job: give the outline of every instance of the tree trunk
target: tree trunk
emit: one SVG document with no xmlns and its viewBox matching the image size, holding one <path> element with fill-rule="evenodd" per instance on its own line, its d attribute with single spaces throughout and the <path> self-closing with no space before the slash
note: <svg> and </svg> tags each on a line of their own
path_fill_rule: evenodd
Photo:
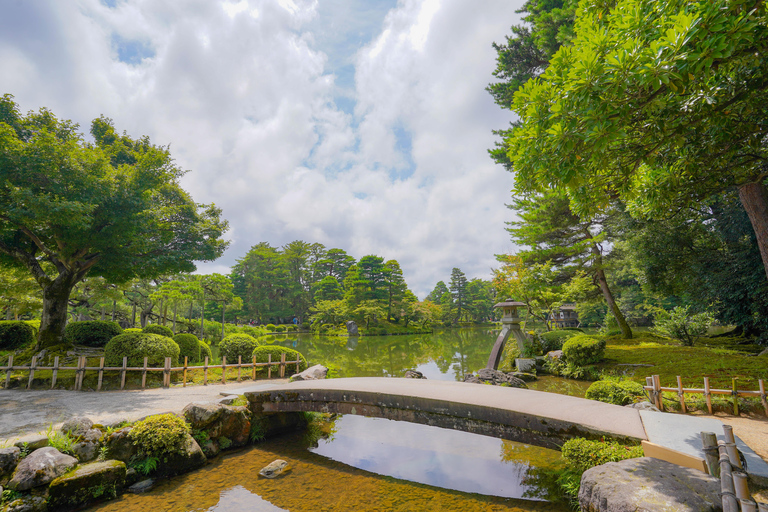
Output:
<svg viewBox="0 0 768 512">
<path fill-rule="evenodd" d="M 747 213 L 755 233 L 767 278 L 768 276 L 768 189 L 761 183 L 749 183 L 738 187 L 740 201 Z"/>
<path fill-rule="evenodd" d="M 594 258 L 594 262 L 596 270 L 596 277 L 597 283 L 607 303 L 621 330 L 623 339 L 633 339 L 633 334 L 624 316 L 618 306 L 608 285 L 607 279 L 603 267 L 602 255 L 599 246 L 593 243 L 591 247 L 591 252 Z M 592 238 L 591 234 L 588 230 L 586 231 L 588 238 Z"/>
<path fill-rule="evenodd" d="M 65 272 L 58 275 L 56 279 L 43 287 L 43 308 L 36 350 L 39 350 L 62 343 L 64 331 L 67 321 L 68 302 L 72 289 L 82 277 L 79 278 L 71 272 Z"/>
</svg>

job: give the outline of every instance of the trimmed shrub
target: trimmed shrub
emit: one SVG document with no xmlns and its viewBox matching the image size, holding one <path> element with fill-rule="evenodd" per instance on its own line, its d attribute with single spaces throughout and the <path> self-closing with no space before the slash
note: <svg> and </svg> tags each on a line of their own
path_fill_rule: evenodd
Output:
<svg viewBox="0 0 768 512">
<path fill-rule="evenodd" d="M 105 348 L 105 359 L 107 366 L 121 366 L 123 357 L 128 357 L 128 366 L 137 367 L 143 365 L 143 358 L 148 356 L 148 366 L 163 366 L 165 357 L 171 357 L 173 362 L 177 363 L 180 350 L 179 345 L 171 338 L 155 334 L 145 333 L 129 333 L 117 336 L 108 342 Z"/>
<path fill-rule="evenodd" d="M 275 327 L 275 331 L 278 332 L 285 332 L 286 330 L 286 326 L 284 325 L 279 325 Z"/>
<path fill-rule="evenodd" d="M 629 381 L 616 382 L 614 381 L 598 381 L 591 384 L 587 390 L 585 396 L 585 398 L 623 406 L 634 402 L 635 398 L 644 396 L 643 386 L 637 382 Z"/>
<path fill-rule="evenodd" d="M 123 334 L 132 333 L 138 333 L 145 332 L 140 328 L 127 328 L 123 330 Z"/>
<path fill-rule="evenodd" d="M 186 442 L 186 438 L 191 429 L 183 419 L 171 413 L 164 414 L 151 416 L 134 424 L 128 436 L 141 453 L 148 457 L 163 458 L 170 454 L 182 453 Z"/>
<path fill-rule="evenodd" d="M 241 333 L 228 335 L 224 338 L 219 345 L 219 349 L 221 357 L 226 357 L 228 362 L 232 363 L 237 362 L 239 355 L 245 361 L 249 360 L 254 349 L 260 344 L 253 336 Z"/>
<path fill-rule="evenodd" d="M 36 329 L 32 326 L 22 321 L 0 321 L 0 349 L 5 350 L 11 350 L 27 346 L 35 342 Z"/>
<path fill-rule="evenodd" d="M 209 345 L 202 340 L 198 340 L 200 351 L 200 361 L 204 361 L 205 357 L 209 357 L 209 363 L 213 358 L 211 349 Z"/>
<path fill-rule="evenodd" d="M 592 441 L 581 438 L 577 438 L 566 441 L 561 450 L 561 454 L 570 468 L 582 472 L 593 467 L 610 462 L 616 462 L 627 459 L 642 457 L 644 454 L 641 446 L 626 446 L 613 442 Z"/>
<path fill-rule="evenodd" d="M 268 332 L 275 332 L 276 328 L 276 326 L 275 325 L 270 323 L 265 326 Z"/>
<path fill-rule="evenodd" d="M 604 355 L 606 344 L 605 339 L 583 334 L 578 334 L 570 338 L 564 343 L 562 348 L 564 357 L 567 362 L 577 366 L 583 366 L 596 363 L 602 359 Z"/>
<path fill-rule="evenodd" d="M 184 357 L 188 357 L 188 362 L 195 362 L 200 361 L 201 357 L 200 340 L 193 334 L 178 334 L 172 338 L 179 346 L 180 350 L 179 357 L 179 362 L 183 362 Z"/>
<path fill-rule="evenodd" d="M 75 321 L 67 324 L 64 333 L 64 341 L 71 344 L 88 346 L 93 347 L 103 347 L 114 337 L 123 333 L 123 329 L 116 322 L 108 321 Z"/>
<path fill-rule="evenodd" d="M 272 366 L 273 369 L 278 368 L 282 353 L 286 354 L 286 362 L 294 361 L 294 365 L 287 365 L 287 371 L 290 373 L 295 371 L 295 363 L 297 356 L 301 359 L 300 370 L 301 371 L 307 368 L 307 362 L 305 357 L 300 353 L 294 349 L 277 345 L 263 345 L 254 349 L 252 355 L 256 357 L 256 363 L 264 363 L 268 362 L 268 358 L 271 354 L 271 360 L 273 363 L 278 362 Z"/>
<path fill-rule="evenodd" d="M 161 325 L 157 324 L 148 324 L 141 330 L 145 333 L 156 334 L 172 338 L 174 337 L 172 329 L 166 326 Z"/>
<path fill-rule="evenodd" d="M 558 330 L 546 332 L 539 335 L 543 351 L 545 353 L 556 350 L 561 350 L 565 341 L 579 333 L 578 331 L 568 330 L 564 329 L 562 330 Z"/>
</svg>

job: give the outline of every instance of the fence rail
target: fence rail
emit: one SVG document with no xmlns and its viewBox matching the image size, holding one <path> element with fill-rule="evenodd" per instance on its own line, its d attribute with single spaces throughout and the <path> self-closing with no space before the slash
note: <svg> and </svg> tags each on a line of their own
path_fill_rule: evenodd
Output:
<svg viewBox="0 0 768 512">
<path fill-rule="evenodd" d="M 733 377 L 731 389 L 719 389 L 711 388 L 708 377 L 703 378 L 704 384 L 704 388 L 683 388 L 681 376 L 677 376 L 677 387 L 665 387 L 661 386 L 659 375 L 654 375 L 650 377 L 646 377 L 646 385 L 643 390 L 649 391 L 651 399 L 660 410 L 664 410 L 662 398 L 662 392 L 672 392 L 677 393 L 682 412 L 687 412 L 685 397 L 685 393 L 692 394 L 703 394 L 705 397 L 709 414 L 713 414 L 711 395 L 731 395 L 733 401 L 734 415 L 738 416 L 739 412 L 738 397 L 745 397 L 760 398 L 766 415 L 768 416 L 768 400 L 766 394 L 764 380 L 759 380 L 759 390 L 738 390 L 736 383 L 737 379 Z"/>
<path fill-rule="evenodd" d="M 55 388 L 59 371 L 75 370 L 75 390 L 82 390 L 85 371 L 98 371 L 98 378 L 97 391 L 102 389 L 104 371 L 120 371 L 120 389 L 125 389 L 126 375 L 130 372 L 142 372 L 141 388 L 146 389 L 146 378 L 148 372 L 163 372 L 163 388 L 169 388 L 171 383 L 171 373 L 176 372 L 183 372 L 182 383 L 185 388 L 187 384 L 187 372 L 191 370 L 203 370 L 203 385 L 208 385 L 208 371 L 214 368 L 222 370 L 221 384 L 226 384 L 227 376 L 227 370 L 237 370 L 237 382 L 241 381 L 243 368 L 251 368 L 252 374 L 251 379 L 256 380 L 256 371 L 258 367 L 267 367 L 267 379 L 272 378 L 272 367 L 279 364 L 279 377 L 283 379 L 287 366 L 295 364 L 297 374 L 300 370 L 301 357 L 297 355 L 296 361 L 286 361 L 286 356 L 283 352 L 279 361 L 272 361 L 272 357 L 269 353 L 267 362 L 257 363 L 254 356 L 252 362 L 243 363 L 240 355 L 236 364 L 227 364 L 226 357 L 222 358 L 222 364 L 209 364 L 209 357 L 205 358 L 202 366 L 188 366 L 188 357 L 185 357 L 183 366 L 172 367 L 172 358 L 165 358 L 163 367 L 154 367 L 148 366 L 148 358 L 145 356 L 142 367 L 127 367 L 127 356 L 122 359 L 122 366 L 116 367 L 105 367 L 105 358 L 101 356 L 99 366 L 87 366 L 86 356 L 78 356 L 76 367 L 59 366 L 59 356 L 55 356 L 53 366 L 39 366 L 35 355 L 28 366 L 14 366 L 12 354 L 6 366 L 0 366 L 0 373 L 5 372 L 5 389 L 9 388 L 12 372 L 17 371 L 28 371 L 29 375 L 26 389 L 30 389 L 34 380 L 35 372 L 43 370 L 52 370 L 51 383 L 51 389 Z"/>
</svg>

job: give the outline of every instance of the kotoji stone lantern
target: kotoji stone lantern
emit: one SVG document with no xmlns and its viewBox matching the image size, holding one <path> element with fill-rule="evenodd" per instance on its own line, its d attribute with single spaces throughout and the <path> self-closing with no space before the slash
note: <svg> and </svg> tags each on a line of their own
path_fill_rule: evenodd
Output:
<svg viewBox="0 0 768 512">
<path fill-rule="evenodd" d="M 520 318 L 518 312 L 518 307 L 526 307 L 525 303 L 515 301 L 512 299 L 508 299 L 503 302 L 497 303 L 494 308 L 502 308 L 502 329 L 495 343 L 488 361 L 487 368 L 497 370 L 504 347 L 510 333 L 514 334 L 519 349 L 522 353 L 526 343 L 526 339 L 520 328 Z"/>
</svg>

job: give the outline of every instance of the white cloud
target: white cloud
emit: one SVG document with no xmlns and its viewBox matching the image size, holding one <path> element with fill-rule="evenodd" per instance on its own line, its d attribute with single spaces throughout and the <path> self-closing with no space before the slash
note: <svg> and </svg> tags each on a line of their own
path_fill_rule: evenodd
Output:
<svg viewBox="0 0 768 512">
<path fill-rule="evenodd" d="M 470 277 L 488 278 L 494 254 L 512 249 L 504 230 L 512 178 L 486 155 L 495 142 L 491 130 L 504 127 L 512 117 L 495 106 L 485 89 L 496 63 L 492 41 L 501 41 L 515 21 L 520 2 L 489 0 L 481 5 L 460 0 L 341 1 L 201 0 L 121 0 L 111 8 L 97 0 L 41 1 L 6 4 L 0 23 L 0 56 L 5 72 L 0 75 L 0 93 L 13 93 L 23 110 L 48 107 L 60 117 L 75 119 L 87 131 L 91 119 L 103 114 L 114 119 L 117 128 L 134 136 L 147 135 L 157 144 L 169 144 L 178 164 L 191 171 L 182 182 L 198 202 L 216 202 L 230 222 L 232 246 L 219 261 L 201 266 L 204 271 L 222 271 L 260 240 L 279 246 L 297 238 L 345 249 L 357 258 L 369 253 L 400 261 L 411 288 L 422 298 L 438 280 L 448 280 L 452 266 L 460 267 Z"/>
</svg>

